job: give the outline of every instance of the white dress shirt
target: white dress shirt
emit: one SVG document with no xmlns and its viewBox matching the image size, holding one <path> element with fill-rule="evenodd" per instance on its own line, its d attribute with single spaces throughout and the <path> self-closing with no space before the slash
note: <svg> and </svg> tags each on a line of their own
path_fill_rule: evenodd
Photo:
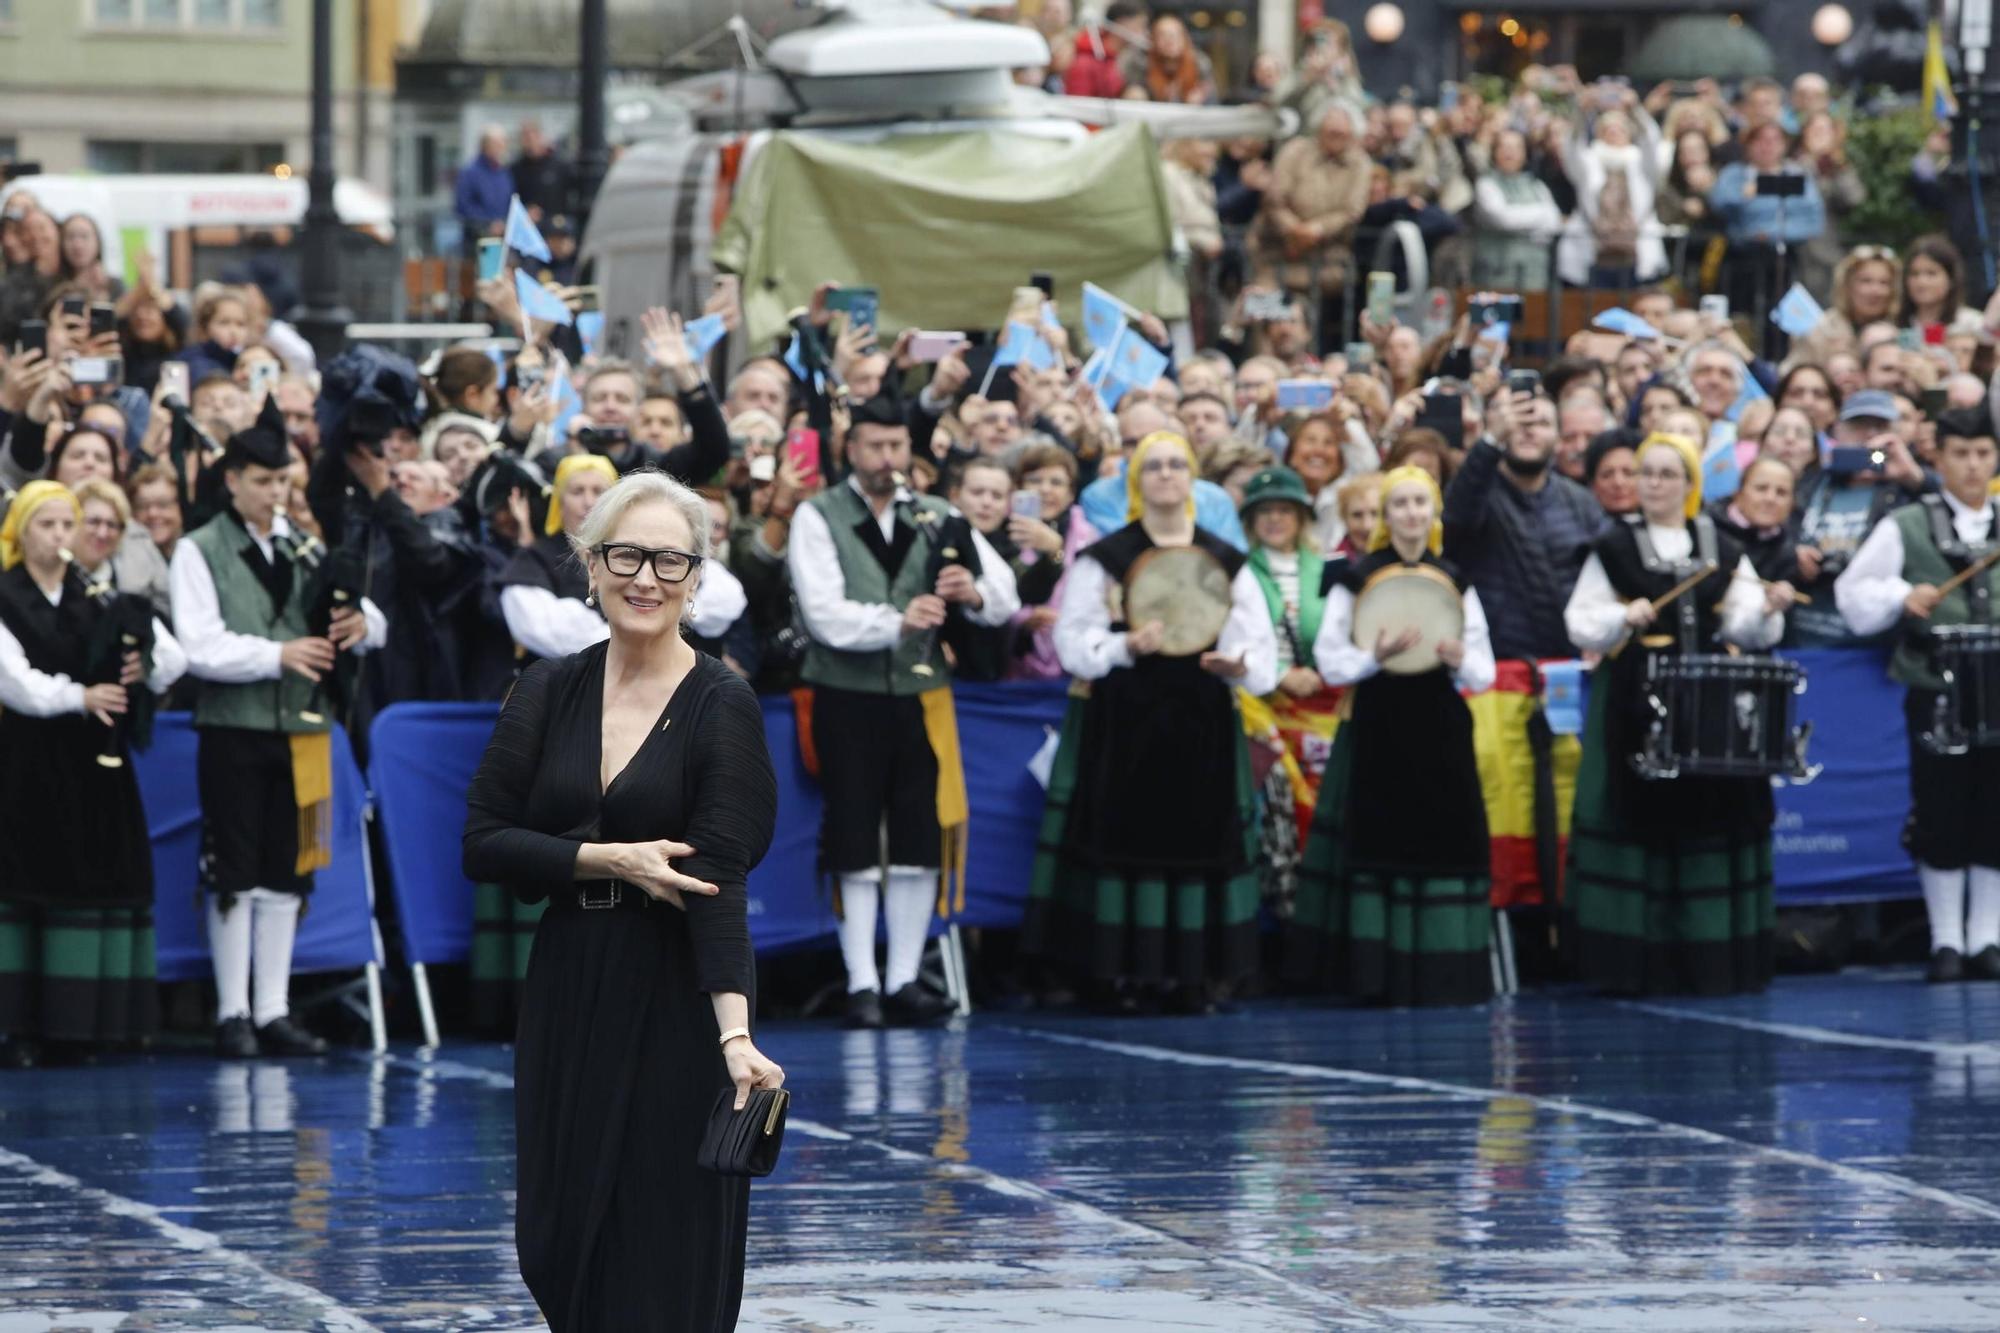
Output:
<svg viewBox="0 0 2000 1333">
<path fill-rule="evenodd" d="M 1336 585 L 1326 595 L 1321 625 L 1312 650 L 1319 672 L 1331 687 L 1354 685 L 1375 675 L 1383 669 L 1372 649 L 1354 642 L 1353 619 L 1356 597 L 1347 587 Z M 1464 627 L 1461 638 L 1464 648 L 1463 660 L 1453 674 L 1459 690 L 1476 694 L 1493 687 L 1497 671 L 1488 625 L 1476 590 L 1467 586 L 1463 595 Z"/>
<path fill-rule="evenodd" d="M 45 673 L 30 665 L 21 643 L 4 624 L 0 624 L 0 707 L 26 716 L 46 717 L 85 712 L 85 685 L 62 673 Z M 156 618 L 153 625 L 155 641 L 152 653 L 152 669 L 144 683 L 153 693 L 163 693 L 183 675 L 189 663 L 186 654 L 172 633 Z M 52 606 L 61 606 L 63 589 L 51 593 L 41 590 Z"/>
<path fill-rule="evenodd" d="M 578 598 L 561 596 L 546 588 L 527 585 L 513 585 L 501 589 L 500 606 L 511 637 L 521 647 L 541 658 L 564 658 L 608 638 L 610 628 L 601 614 Z"/>
<path fill-rule="evenodd" d="M 1892 514 L 1880 519 L 1834 584 L 1835 604 L 1852 632 L 1862 638 L 1882 633 L 1898 624 L 1904 613 L 1904 603 L 1914 585 L 1904 577 L 1905 550 L 1901 531 Z M 1946 492 L 1941 495 L 1951 513 L 1954 530 L 1961 541 L 1973 547 L 1985 544 L 1993 533 L 1994 507 L 1990 502 L 1974 510 Z"/>
<path fill-rule="evenodd" d="M 1628 600 L 1615 591 L 1599 557 L 1593 553 L 1587 560 L 1564 611 L 1565 624 L 1573 644 L 1582 652 L 1608 653 L 1625 641 L 1632 631 L 1625 619 Z M 1783 635 L 1783 613 L 1766 613 L 1762 582 L 1746 555 L 1738 560 L 1720 609 L 1720 638 L 1741 648 L 1763 650 L 1774 646 Z M 1646 530 L 1656 555 L 1671 564 L 1688 561 L 1693 553 L 1693 536 L 1685 526 L 1660 526 L 1648 523 Z M 1677 608 L 1670 605 L 1646 633 L 1666 633 L 1675 622 Z M 1716 651 L 1712 646 L 1702 645 L 1697 651 Z M 1698 595 L 1694 589 L 1683 596 Z"/>
<path fill-rule="evenodd" d="M 850 599 L 831 529 L 817 507 L 805 503 L 794 512 L 787 551 L 787 561 L 800 611 L 813 638 L 835 650 L 853 652 L 879 651 L 895 647 L 902 637 L 903 610 L 887 603 L 865 603 Z M 961 607 L 970 623 L 988 628 L 1006 623 L 1020 605 L 1012 570 L 977 529 L 972 533 L 981 571 L 974 582 L 982 604 Z M 914 499 L 911 492 L 900 488 L 893 502 L 874 515 L 886 543 L 893 538 L 898 507 Z M 848 484 L 861 494 L 859 484 L 850 477 Z"/>
<path fill-rule="evenodd" d="M 1109 575 L 1095 559 L 1081 553 L 1070 565 L 1053 637 L 1062 668 L 1080 680 L 1092 681 L 1103 678 L 1116 668 L 1135 665 L 1126 632 L 1115 631 L 1108 597 Z M 1232 607 L 1213 651 L 1243 660 L 1247 674 L 1229 683 L 1259 697 L 1276 688 L 1278 676 L 1276 634 L 1263 592 L 1247 562 L 1236 574 L 1231 586 Z"/>
<path fill-rule="evenodd" d="M 175 631 L 186 653 L 188 668 L 201 681 L 234 684 L 280 679 L 282 641 L 230 631 L 224 623 L 212 572 L 203 553 L 189 540 L 178 542 L 169 567 Z M 367 630 L 364 640 L 352 650 L 359 655 L 386 645 L 386 618 L 371 600 L 364 597 L 359 604 Z M 245 527 L 267 561 L 276 559 L 272 536 Z M 283 522 L 282 518 L 274 521 L 274 534 Z"/>
</svg>

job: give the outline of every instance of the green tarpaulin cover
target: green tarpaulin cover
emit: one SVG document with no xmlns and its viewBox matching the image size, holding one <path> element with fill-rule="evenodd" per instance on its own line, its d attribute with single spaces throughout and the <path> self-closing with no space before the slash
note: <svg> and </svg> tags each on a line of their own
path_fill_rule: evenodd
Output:
<svg viewBox="0 0 2000 1333">
<path fill-rule="evenodd" d="M 888 138 L 866 145 L 805 132 L 779 132 L 755 155 L 713 251 L 718 269 L 740 273 L 748 336 L 759 345 L 783 333 L 788 312 L 806 305 L 819 281 L 879 287 L 883 329 L 990 330 L 1002 323 L 1012 291 L 1037 271 L 1053 273 L 1064 319 L 1074 325 L 1081 282 L 1088 279 L 1139 309 L 1173 320 L 1187 314 L 1185 283 L 1171 257 L 1171 226 L 1154 144 L 1144 127 L 1130 124 L 1073 143 L 996 130 Z"/>
</svg>

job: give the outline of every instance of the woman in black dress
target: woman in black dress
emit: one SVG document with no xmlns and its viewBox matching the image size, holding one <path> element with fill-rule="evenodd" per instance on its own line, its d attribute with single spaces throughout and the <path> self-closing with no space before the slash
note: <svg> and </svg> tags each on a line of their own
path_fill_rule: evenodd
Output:
<svg viewBox="0 0 2000 1333">
<path fill-rule="evenodd" d="M 532 666 L 513 689 L 469 794 L 463 866 L 469 879 L 504 881 L 521 900 L 548 900 L 530 959 L 517 1042 L 517 1242 L 523 1276 L 553 1330 L 706 1333 L 734 1328 L 742 1289 L 749 1182 L 699 1169 L 695 1154 L 720 1089 L 781 1086 L 784 1074 L 750 1040 L 755 971 L 747 925 L 746 877 L 772 839 L 777 789 L 752 690 L 717 660 L 694 651 L 677 632 L 708 547 L 704 502 L 688 489 L 652 470 L 631 473 L 606 493 L 575 539 L 610 626 L 609 642 Z"/>
<path fill-rule="evenodd" d="M 143 1039 L 156 1027 L 152 860 L 146 821 L 128 752 L 126 718 L 142 691 L 164 692 L 185 669 L 186 655 L 142 599 L 92 591 L 67 555 L 76 542 L 81 508 L 72 491 L 42 479 L 23 486 L 0 526 L 0 801 L 0 1029 L 7 1064 L 33 1065 L 44 1041 L 82 1045 Z M 150 630 L 150 645 L 125 647 L 127 633 L 142 641 Z"/>
</svg>

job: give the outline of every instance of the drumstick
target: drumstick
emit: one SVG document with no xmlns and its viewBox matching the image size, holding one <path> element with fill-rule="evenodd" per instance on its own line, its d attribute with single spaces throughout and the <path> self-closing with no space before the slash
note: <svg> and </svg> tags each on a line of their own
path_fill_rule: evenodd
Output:
<svg viewBox="0 0 2000 1333">
<path fill-rule="evenodd" d="M 1937 591 L 1940 596 L 1948 594 L 1969 580 L 2000 561 L 2000 551 L 1995 551 L 1979 559 L 1938 586 Z"/>
<path fill-rule="evenodd" d="M 1656 613 L 1697 586 L 1714 572 L 1718 566 L 1711 562 L 1701 566 L 1686 579 L 1659 597 L 1650 600 L 1650 605 Z M 1615 659 L 1631 640 L 1629 633 L 1627 638 L 1621 641 L 1606 654 L 1607 659 Z"/>
<path fill-rule="evenodd" d="M 1812 604 L 1812 598 L 1808 595 L 1798 592 L 1794 588 L 1792 596 L 1793 604 L 1808 605 Z M 1762 587 L 1767 588 L 1775 586 L 1782 581 L 1758 579 L 1754 576 L 1747 576 L 1754 578 Z M 1740 579 L 1747 577 L 1739 570 L 1732 575 L 1732 579 Z"/>
</svg>

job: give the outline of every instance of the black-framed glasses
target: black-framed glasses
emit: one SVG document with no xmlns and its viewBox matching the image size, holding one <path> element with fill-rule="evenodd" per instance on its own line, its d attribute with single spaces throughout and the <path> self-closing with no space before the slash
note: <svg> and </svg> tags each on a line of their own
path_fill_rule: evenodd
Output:
<svg viewBox="0 0 2000 1333">
<path fill-rule="evenodd" d="M 625 543 L 602 543 L 594 549 L 609 573 L 621 577 L 635 577 L 649 558 L 655 576 L 664 584 L 678 584 L 686 580 L 704 558 L 693 553 L 673 548 L 651 548 Z"/>
</svg>

